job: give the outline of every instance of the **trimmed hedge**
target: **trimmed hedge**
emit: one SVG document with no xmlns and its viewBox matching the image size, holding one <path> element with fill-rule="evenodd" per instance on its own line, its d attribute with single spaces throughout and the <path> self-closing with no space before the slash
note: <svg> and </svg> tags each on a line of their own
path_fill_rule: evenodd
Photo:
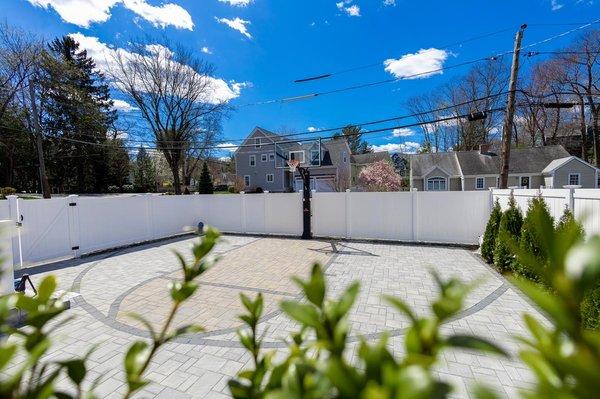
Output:
<svg viewBox="0 0 600 399">
<path fill-rule="evenodd" d="M 499 227 L 502 216 L 502 212 L 501 207 L 498 200 L 496 200 L 486 227 L 481 248 L 481 254 L 485 261 L 490 264 L 493 263 L 494 257 L 494 250 L 496 242 L 496 238 L 498 234 Z"/>
</svg>

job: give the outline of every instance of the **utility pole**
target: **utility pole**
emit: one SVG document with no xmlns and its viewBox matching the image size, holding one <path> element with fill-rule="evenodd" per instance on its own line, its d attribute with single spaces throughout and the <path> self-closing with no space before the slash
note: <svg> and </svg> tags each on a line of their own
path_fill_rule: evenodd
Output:
<svg viewBox="0 0 600 399">
<path fill-rule="evenodd" d="M 523 35 L 527 25 L 523 23 L 516 35 L 515 40 L 509 87 L 509 92 L 508 97 L 506 114 L 503 129 L 501 156 L 500 188 L 506 189 L 508 185 L 508 181 L 510 157 L 511 141 L 513 129 L 515 108 L 515 101 L 517 85 L 519 65 L 519 60 Z"/>
<path fill-rule="evenodd" d="M 35 95 L 35 90 L 31 78 L 29 81 L 29 90 L 31 105 L 33 116 L 33 123 L 35 131 L 37 152 L 38 152 L 39 172 L 43 198 L 47 199 L 51 198 L 50 188 L 46 173 L 42 141 L 43 138 L 42 133 L 42 129 L 40 123 L 40 114 L 39 116 Z"/>
</svg>

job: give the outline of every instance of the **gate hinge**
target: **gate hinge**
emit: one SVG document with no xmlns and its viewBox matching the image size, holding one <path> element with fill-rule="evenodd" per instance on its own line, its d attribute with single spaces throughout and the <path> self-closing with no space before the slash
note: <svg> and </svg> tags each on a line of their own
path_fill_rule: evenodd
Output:
<svg viewBox="0 0 600 399">
<path fill-rule="evenodd" d="M 74 202 L 72 202 L 68 204 L 70 205 L 68 206 L 75 206 L 78 204 Z"/>
<path fill-rule="evenodd" d="M 79 246 L 75 246 L 70 249 L 74 250 L 79 250 L 80 247 Z"/>
</svg>

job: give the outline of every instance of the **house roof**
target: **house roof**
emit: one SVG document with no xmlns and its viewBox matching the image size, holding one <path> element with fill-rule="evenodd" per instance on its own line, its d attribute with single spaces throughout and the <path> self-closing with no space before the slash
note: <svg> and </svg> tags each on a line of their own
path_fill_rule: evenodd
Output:
<svg viewBox="0 0 600 399">
<path fill-rule="evenodd" d="M 437 167 L 440 168 L 452 176 L 456 176 L 461 174 L 459 166 L 454 152 L 442 152 L 438 153 L 430 153 L 411 155 L 411 172 L 414 177 L 422 176 L 428 173 Z"/>
<path fill-rule="evenodd" d="M 569 156 L 564 158 L 556 159 L 554 160 L 547 165 L 542 172 L 545 174 L 549 174 L 553 172 L 557 169 L 561 167 L 572 160 L 576 160 L 588 166 L 593 169 L 597 169 L 592 165 L 575 156 Z"/>
<path fill-rule="evenodd" d="M 463 176 L 498 174 L 500 170 L 501 156 L 494 154 L 482 154 L 478 151 L 461 151 L 444 153 L 413 155 L 411 159 L 413 171 L 413 176 L 421 176 L 436 166 L 440 167 L 452 175 L 461 175 L 461 171 Z M 511 149 L 509 174 L 541 174 L 550 163 L 558 159 L 569 157 L 569 153 L 560 145 L 517 149 Z"/>
<path fill-rule="evenodd" d="M 377 152 L 361 154 L 351 155 L 351 162 L 354 164 L 364 165 L 369 164 L 383 160 L 390 161 L 391 157 L 387 151 L 380 151 L 382 152 Z"/>
</svg>

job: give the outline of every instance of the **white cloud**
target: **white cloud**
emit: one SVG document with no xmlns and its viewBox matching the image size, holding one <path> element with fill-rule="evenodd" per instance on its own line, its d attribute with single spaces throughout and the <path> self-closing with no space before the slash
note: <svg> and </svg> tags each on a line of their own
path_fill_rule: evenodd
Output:
<svg viewBox="0 0 600 399">
<path fill-rule="evenodd" d="M 242 89 L 246 88 L 250 88 L 254 86 L 253 85 L 252 82 L 242 82 L 230 81 L 230 84 L 231 88 L 235 94 L 239 95 L 240 94 Z"/>
<path fill-rule="evenodd" d="M 551 0 L 551 9 L 552 11 L 556 11 L 562 8 L 563 8 L 564 5 L 559 3 L 559 1 L 557 0 Z"/>
<path fill-rule="evenodd" d="M 252 3 L 255 0 L 219 0 L 220 2 L 227 3 L 233 6 L 244 7 L 245 7 Z"/>
<path fill-rule="evenodd" d="M 398 59 L 389 59 L 384 61 L 385 71 L 389 72 L 397 78 L 415 79 L 428 77 L 437 74 L 441 74 L 444 72 L 438 69 L 442 68 L 445 61 L 449 57 L 450 53 L 444 50 L 433 48 L 422 49 L 415 53 L 403 55 Z"/>
<path fill-rule="evenodd" d="M 316 128 L 318 127 L 311 126 L 307 128 L 307 131 L 310 132 L 314 132 L 320 129 Z"/>
<path fill-rule="evenodd" d="M 412 142 L 407 142 L 403 143 L 392 143 L 380 145 L 374 145 L 370 147 L 376 152 L 385 151 L 392 153 L 400 153 L 413 154 L 419 151 L 421 147 L 420 143 Z"/>
<path fill-rule="evenodd" d="M 396 4 L 396 0 L 384 0 L 383 2 L 384 6 L 395 6 Z"/>
<path fill-rule="evenodd" d="M 226 143 L 222 143 L 217 145 L 217 147 L 223 149 L 224 151 L 235 152 L 238 148 L 238 146 L 232 143 L 228 143 L 230 142 Z"/>
<path fill-rule="evenodd" d="M 212 50 L 211 50 L 207 47 L 205 46 L 201 48 L 201 52 L 207 54 L 213 54 Z"/>
<path fill-rule="evenodd" d="M 158 6 L 153 6 L 147 3 L 147 0 L 28 0 L 32 5 L 47 9 L 50 7 L 54 9 L 64 21 L 70 23 L 83 27 L 89 27 L 91 23 L 99 23 L 106 22 L 111 16 L 110 10 L 116 5 L 120 4 L 156 26 L 164 27 L 171 26 L 178 28 L 193 30 L 194 25 L 190 14 L 183 8 L 177 4 L 169 3 Z"/>
<path fill-rule="evenodd" d="M 123 112 L 130 112 L 138 109 L 127 102 L 123 100 L 117 99 L 113 99 L 113 109 Z"/>
<path fill-rule="evenodd" d="M 405 137 L 412 136 L 415 134 L 413 130 L 409 128 L 397 128 L 392 131 L 393 137 Z"/>
<path fill-rule="evenodd" d="M 252 22 L 237 17 L 233 20 L 225 18 L 219 18 L 215 17 L 217 22 L 225 24 L 231 28 L 239 32 L 248 38 L 252 38 L 252 35 L 248 31 L 246 26 Z"/>
<path fill-rule="evenodd" d="M 107 44 L 100 42 L 97 37 L 86 36 L 80 33 L 76 33 L 68 35 L 80 44 L 81 48 L 87 50 L 89 56 L 95 60 L 97 68 L 103 72 L 108 72 L 117 70 L 115 58 L 118 54 L 125 60 L 129 59 L 134 55 L 127 50 L 122 48 L 111 48 Z M 202 99 L 209 103 L 227 102 L 240 96 L 241 88 L 247 87 L 250 83 L 234 83 L 230 84 L 221 79 L 209 76 L 204 77 L 209 83 L 207 86 L 211 89 L 207 94 L 207 98 Z M 160 51 L 168 57 L 173 54 L 171 50 L 161 45 L 151 45 L 146 47 L 148 51 Z"/>
<path fill-rule="evenodd" d="M 344 12 L 350 16 L 356 17 L 360 17 L 361 16 L 360 11 L 360 6 L 356 5 L 357 4 L 352 4 L 353 0 L 343 0 L 336 3 L 336 6 L 339 10 Z"/>
</svg>

